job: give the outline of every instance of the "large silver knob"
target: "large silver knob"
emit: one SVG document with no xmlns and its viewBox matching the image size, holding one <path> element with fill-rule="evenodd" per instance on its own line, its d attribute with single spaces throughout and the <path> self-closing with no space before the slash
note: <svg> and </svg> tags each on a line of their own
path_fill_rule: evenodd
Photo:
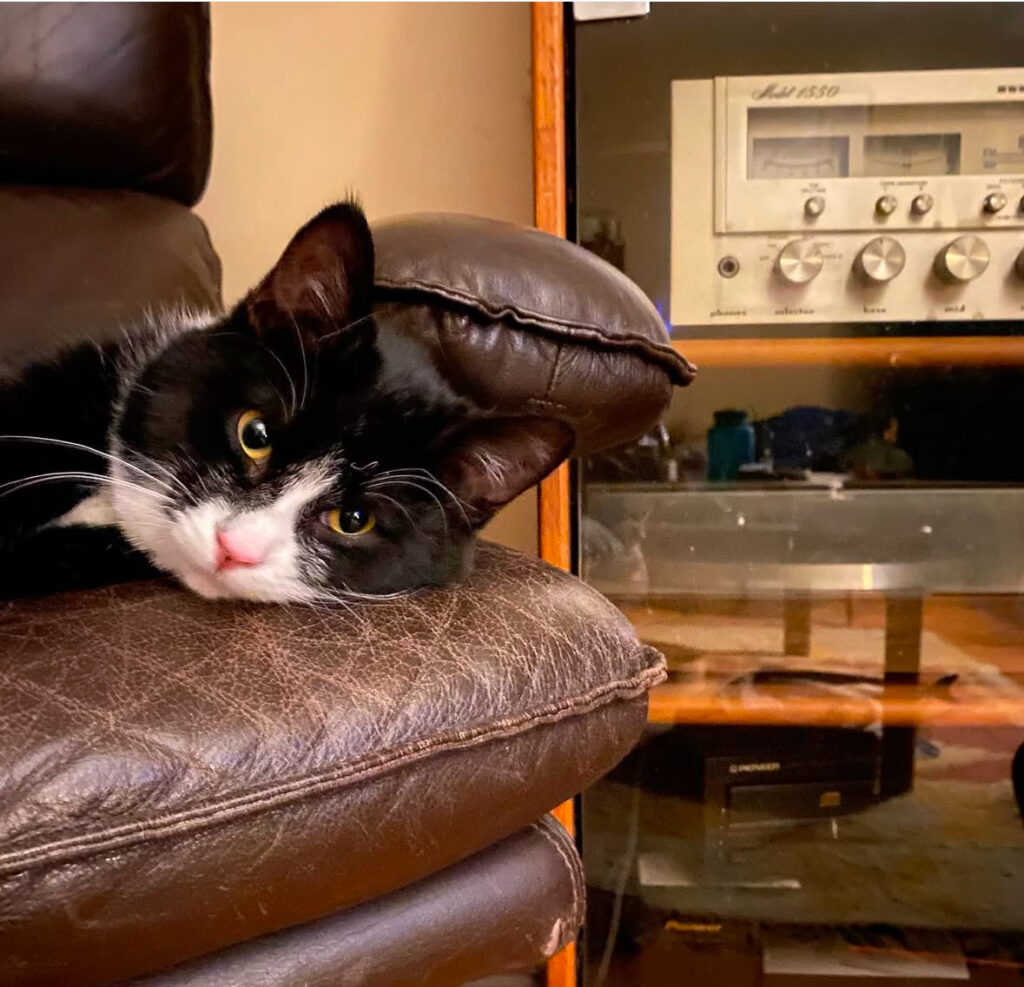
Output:
<svg viewBox="0 0 1024 987">
<path fill-rule="evenodd" d="M 955 239 L 937 254 L 934 264 L 934 271 L 939 278 L 951 284 L 967 282 L 977 277 L 985 271 L 990 261 L 990 252 L 986 243 L 976 235 L 967 234 Z"/>
<path fill-rule="evenodd" d="M 1024 250 L 1021 250 L 1015 261 L 1015 272 L 1020 278 L 1024 279 Z"/>
<path fill-rule="evenodd" d="M 854 268 L 857 274 L 870 283 L 884 283 L 890 281 L 902 272 L 906 261 L 905 251 L 899 242 L 892 237 L 882 236 L 870 240 L 862 249 L 855 259 Z"/>
<path fill-rule="evenodd" d="M 798 285 L 808 283 L 820 273 L 824 259 L 819 247 L 811 240 L 801 238 L 793 240 L 786 244 L 779 254 L 776 263 L 776 269 L 779 275 L 789 283 Z"/>
</svg>

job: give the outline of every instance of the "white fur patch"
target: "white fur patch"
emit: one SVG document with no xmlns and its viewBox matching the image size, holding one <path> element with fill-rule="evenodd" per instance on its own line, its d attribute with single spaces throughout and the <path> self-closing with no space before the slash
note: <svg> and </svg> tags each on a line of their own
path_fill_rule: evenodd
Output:
<svg viewBox="0 0 1024 987">
<path fill-rule="evenodd" d="M 299 564 L 298 520 L 305 507 L 331 487 L 330 460 L 305 465 L 287 484 L 273 503 L 257 509 L 239 510 L 225 498 L 213 498 L 169 516 L 161 509 L 166 500 L 158 493 L 147 498 L 146 491 L 126 487 L 113 489 L 113 501 L 118 523 L 132 543 L 145 552 L 158 567 L 172 573 L 187 586 L 206 598 L 232 597 L 266 601 L 301 601 L 314 599 L 318 592 L 304 581 Z M 260 545 L 263 561 L 256 565 L 217 570 L 217 531 L 244 533 Z M 162 515 L 162 523 L 154 514 Z"/>
<path fill-rule="evenodd" d="M 94 527 L 110 526 L 117 524 L 117 517 L 115 513 L 109 490 L 104 489 L 93 494 L 79 503 L 71 510 L 50 524 L 54 527 L 63 527 L 79 525 Z"/>
</svg>

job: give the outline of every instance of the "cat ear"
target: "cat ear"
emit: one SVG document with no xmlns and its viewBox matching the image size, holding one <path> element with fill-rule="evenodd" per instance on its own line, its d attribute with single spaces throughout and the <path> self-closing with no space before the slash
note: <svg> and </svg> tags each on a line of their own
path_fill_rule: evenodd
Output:
<svg viewBox="0 0 1024 987">
<path fill-rule="evenodd" d="M 371 312 L 374 265 L 374 252 L 372 238 L 366 218 L 359 206 L 351 201 L 327 207 L 296 233 L 275 266 L 244 301 L 251 322 L 258 333 L 267 333 L 284 327 L 293 332 L 296 325 L 308 342 L 366 317 Z"/>
<path fill-rule="evenodd" d="M 575 439 L 572 428 L 563 422 L 554 419 L 535 417 L 481 418 L 458 428 L 450 439 L 442 459 L 440 478 L 460 500 L 475 528 L 481 526 L 501 507 L 538 482 L 570 455 Z"/>
</svg>

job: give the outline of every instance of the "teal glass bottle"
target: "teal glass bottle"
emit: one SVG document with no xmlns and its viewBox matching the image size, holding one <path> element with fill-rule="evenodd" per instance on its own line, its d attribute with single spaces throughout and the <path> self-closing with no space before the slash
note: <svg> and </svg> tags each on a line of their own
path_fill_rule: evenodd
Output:
<svg viewBox="0 0 1024 987">
<path fill-rule="evenodd" d="M 736 480 L 739 476 L 741 466 L 755 461 L 755 433 L 745 411 L 734 409 L 725 409 L 714 412 L 714 424 L 707 432 L 708 480 L 717 482 Z"/>
</svg>

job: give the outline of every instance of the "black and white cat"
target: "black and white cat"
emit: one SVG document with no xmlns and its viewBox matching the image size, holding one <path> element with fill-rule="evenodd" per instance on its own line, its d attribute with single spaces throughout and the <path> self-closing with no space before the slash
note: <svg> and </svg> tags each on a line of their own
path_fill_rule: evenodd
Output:
<svg viewBox="0 0 1024 987">
<path fill-rule="evenodd" d="M 23 595 L 123 578 L 154 565 L 203 596 L 313 602 L 360 594 L 382 595 L 458 580 L 469 565 L 473 534 L 497 509 L 544 476 L 570 452 L 574 436 L 566 424 L 538 417 L 497 417 L 472 407 L 448 387 L 421 346 L 370 312 L 374 262 L 371 234 L 361 210 L 350 202 L 328 207 L 297 233 L 269 275 L 229 315 L 159 320 L 106 346 L 83 343 L 0 384 L 0 596 Z"/>
</svg>

